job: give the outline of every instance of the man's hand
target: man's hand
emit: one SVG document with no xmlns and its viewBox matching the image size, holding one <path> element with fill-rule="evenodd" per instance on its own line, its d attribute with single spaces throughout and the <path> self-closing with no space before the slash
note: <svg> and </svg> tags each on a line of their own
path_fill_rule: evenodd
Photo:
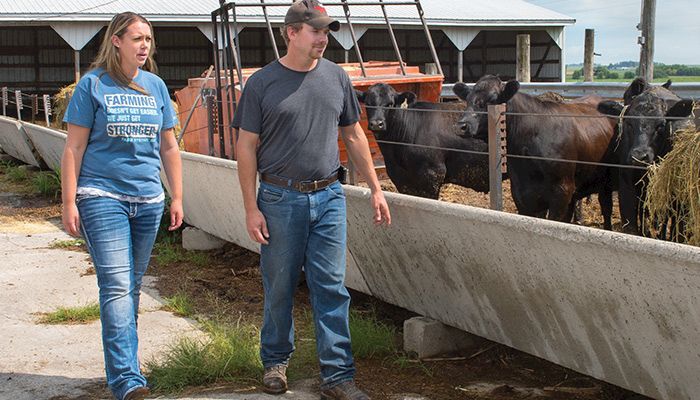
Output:
<svg viewBox="0 0 700 400">
<path fill-rule="evenodd" d="M 371 199 L 372 207 L 374 211 L 373 220 L 374 224 L 378 226 L 384 224 L 388 226 L 391 225 L 391 217 L 388 205 L 385 199 L 384 195 L 382 191 L 377 190 L 372 193 Z"/>
<path fill-rule="evenodd" d="M 266 223 L 265 217 L 259 209 L 255 209 L 246 213 L 246 223 L 247 231 L 249 235 L 252 240 L 258 243 L 267 245 L 268 244 L 269 235 Z"/>
</svg>

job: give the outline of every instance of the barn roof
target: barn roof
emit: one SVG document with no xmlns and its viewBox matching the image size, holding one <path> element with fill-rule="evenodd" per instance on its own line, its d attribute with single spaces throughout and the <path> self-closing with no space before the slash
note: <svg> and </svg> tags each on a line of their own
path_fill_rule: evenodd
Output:
<svg viewBox="0 0 700 400">
<path fill-rule="evenodd" d="M 125 11 L 138 12 L 156 23 L 189 22 L 211 22 L 211 12 L 220 5 L 217 0 L 75 0 L 25 0 L 21 1 L 0 1 L 0 21 L 17 23 L 48 24 L 65 21 L 108 21 L 114 14 Z M 531 26 L 561 26 L 575 24 L 575 19 L 542 7 L 534 5 L 522 0 L 498 0 L 480 1 L 448 0 L 423 0 L 422 4 L 428 24 L 434 26 Z M 353 6 L 349 0 L 353 23 L 357 23 L 370 25 L 383 23 L 381 8 L 374 6 Z M 414 25 L 420 23 L 415 6 L 392 6 L 387 8 L 392 23 L 399 25 Z M 259 7 L 239 7 L 237 13 L 240 23 L 264 22 L 262 11 Z M 270 7 L 268 12 L 272 22 L 282 22 L 286 7 Z M 343 22 L 345 17 L 341 7 L 327 5 L 328 13 Z M 239 0 L 237 4 L 247 4 L 260 3 L 255 0 Z M 268 0 L 266 4 L 281 3 L 290 4 L 290 1 Z M 328 0 L 327 3 L 336 2 L 339 0 Z M 393 0 L 385 0 L 386 4 Z"/>
</svg>

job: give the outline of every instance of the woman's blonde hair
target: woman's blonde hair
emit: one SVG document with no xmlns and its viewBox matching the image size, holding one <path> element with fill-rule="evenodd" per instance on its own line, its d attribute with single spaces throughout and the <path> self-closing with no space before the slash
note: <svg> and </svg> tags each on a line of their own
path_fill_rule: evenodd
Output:
<svg viewBox="0 0 700 400">
<path fill-rule="evenodd" d="M 153 57 L 155 50 L 155 39 L 152 25 L 147 19 L 140 15 L 132 12 L 125 12 L 115 15 L 108 26 L 97 55 L 95 59 L 91 65 L 90 69 L 102 68 L 119 84 L 133 89 L 144 94 L 149 94 L 145 89 L 133 82 L 132 78 L 127 76 L 122 70 L 118 51 L 112 42 L 112 36 L 116 36 L 122 38 L 131 24 L 138 21 L 148 24 L 151 31 L 152 39 L 151 45 L 147 59 L 141 69 L 151 72 L 157 73 L 157 67 Z"/>
</svg>

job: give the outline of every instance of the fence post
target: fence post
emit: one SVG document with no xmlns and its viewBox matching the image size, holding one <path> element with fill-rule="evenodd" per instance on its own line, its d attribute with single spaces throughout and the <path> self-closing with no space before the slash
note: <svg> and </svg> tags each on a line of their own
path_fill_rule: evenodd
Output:
<svg viewBox="0 0 700 400">
<path fill-rule="evenodd" d="M 490 208 L 499 211 L 503 210 L 502 175 L 506 171 L 505 156 L 505 150 L 506 142 L 505 129 L 506 127 L 504 114 L 506 110 L 505 104 L 488 105 L 488 127 L 489 173 L 489 186 Z"/>
<path fill-rule="evenodd" d="M 47 128 L 50 128 L 50 117 L 52 114 L 52 110 L 50 98 L 50 95 L 45 94 L 42 96 L 45 115 L 45 120 Z"/>
<path fill-rule="evenodd" d="M 213 94 L 211 89 L 205 89 L 206 93 L 204 96 L 204 101 L 207 112 L 208 138 L 208 150 L 209 156 L 215 156 L 214 134 L 218 127 L 218 117 L 215 110 L 217 97 Z"/>
<path fill-rule="evenodd" d="M 34 94 L 32 96 L 31 94 L 32 105 L 31 123 L 36 123 L 36 117 L 38 114 L 38 95 Z"/>
<path fill-rule="evenodd" d="M 8 89 L 7 87 L 3 87 L 1 88 L 2 100 L 2 108 L 3 116 L 7 116 L 7 112 L 6 108 L 9 103 L 8 94 Z"/>
<path fill-rule="evenodd" d="M 17 118 L 20 122 L 22 120 L 21 116 L 21 112 L 23 108 L 22 99 L 20 90 L 16 90 L 15 93 L 15 100 L 17 112 Z"/>
</svg>

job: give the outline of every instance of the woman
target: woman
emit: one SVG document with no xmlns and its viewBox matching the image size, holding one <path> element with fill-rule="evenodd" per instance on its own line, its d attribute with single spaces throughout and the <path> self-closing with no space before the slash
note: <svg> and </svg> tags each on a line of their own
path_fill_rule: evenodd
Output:
<svg viewBox="0 0 700 400">
<path fill-rule="evenodd" d="M 94 264 L 98 281 L 103 344 L 107 382 L 116 399 L 140 399 L 148 394 L 147 381 L 140 371 L 138 356 L 137 321 L 140 289 L 164 208 L 164 195 L 160 179 L 160 164 L 164 166 L 172 196 L 169 231 L 181 226 L 183 216 L 182 201 L 181 160 L 173 129 L 176 123 L 176 117 L 164 82 L 151 71 L 155 71 L 153 30 L 151 24 L 139 14 L 128 12 L 116 15 L 110 23 L 91 71 L 86 74 L 77 85 L 63 120 L 68 124 L 68 135 L 61 166 L 64 228 L 72 235 L 84 237 Z"/>
</svg>

